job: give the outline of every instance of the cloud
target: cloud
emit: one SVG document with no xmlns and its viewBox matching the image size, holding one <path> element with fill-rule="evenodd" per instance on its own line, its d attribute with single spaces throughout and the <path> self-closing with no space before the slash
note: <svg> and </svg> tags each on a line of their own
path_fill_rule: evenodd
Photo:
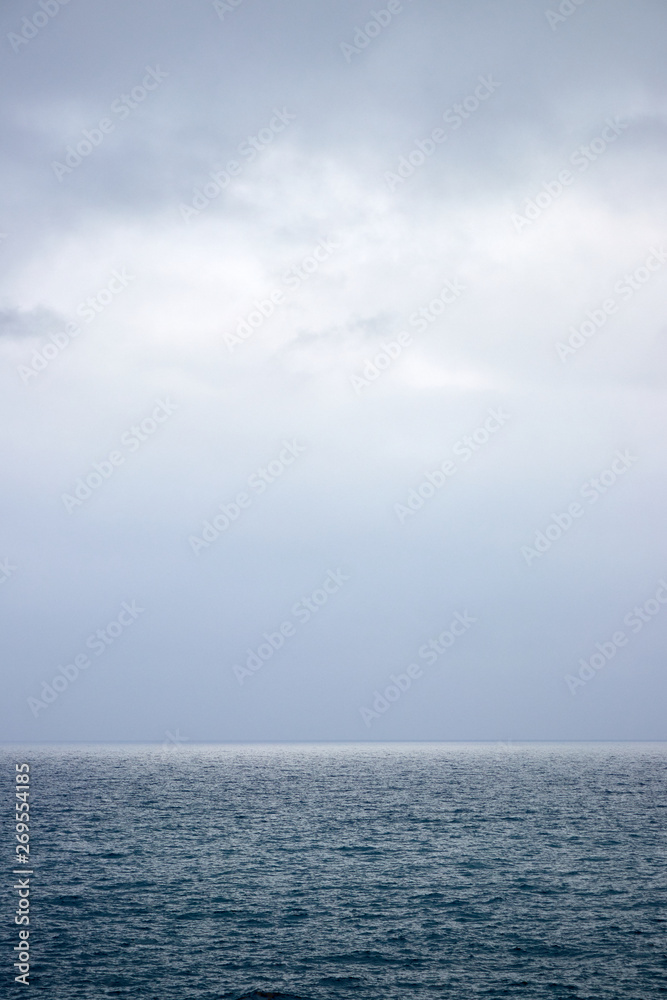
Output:
<svg viewBox="0 0 667 1000">
<path fill-rule="evenodd" d="M 459 611 L 479 617 L 475 631 L 379 723 L 374 738 L 660 738 L 659 624 L 586 691 L 586 708 L 574 707 L 563 676 L 664 573 L 656 541 L 663 526 L 664 272 L 641 270 L 664 234 L 664 7 L 655 2 L 586 4 L 552 32 L 543 4 L 410 3 L 348 63 L 340 49 L 370 17 L 367 5 L 351 0 L 327 8 L 302 0 L 275 6 L 247 0 L 221 20 L 213 7 L 95 2 L 68 6 L 3 66 L 2 108 L 8 141 L 0 177 L 14 196 L 3 217 L 0 335 L 4 530 L 0 550 L 18 569 L 0 588 L 12 674 L 4 732 L 36 738 L 161 739 L 176 726 L 195 739 L 366 738 L 358 707 Z M 119 606 L 134 599 L 147 609 L 139 625 L 47 712 L 34 718 L 25 701 Z M 231 668 L 331 572 L 349 573 L 350 583 L 247 686 L 240 687 Z M 634 450 L 636 465 L 528 567 L 521 552 L 607 468 L 618 448 Z M 246 492 L 253 502 L 197 557 L 188 539 Z M 165 397 L 175 401 L 174 416 L 130 454 L 122 441 Z M 454 450 L 499 406 L 511 415 L 506 427 L 466 459 Z M 248 482 L 277 459 L 285 440 L 304 443 L 300 461 L 254 494 Z M 52 168 L 107 116 L 114 126 L 60 181 Z M 417 490 L 449 458 L 457 473 L 427 500 Z M 72 323 L 79 329 L 41 368 L 34 358 Z M 160 67 L 165 79 L 130 107 L 149 67 Z M 91 495 L 69 513 L 61 498 L 78 489 Z M 415 509 L 401 523 L 394 510 L 412 496 Z M 23 16 L 4 10 L 5 35 Z M 482 100 L 480 78 L 498 82 Z"/>
</svg>

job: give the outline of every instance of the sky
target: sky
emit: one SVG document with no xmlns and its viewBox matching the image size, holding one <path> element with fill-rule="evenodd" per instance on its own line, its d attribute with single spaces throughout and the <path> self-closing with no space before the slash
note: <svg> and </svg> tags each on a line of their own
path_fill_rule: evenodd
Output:
<svg viewBox="0 0 667 1000">
<path fill-rule="evenodd" d="M 142 1 L 18 0 L 0 13 L 2 125 L 0 243 L 0 614 L 2 669 L 0 739 L 11 741 L 155 741 L 170 749 L 188 741 L 378 740 L 665 740 L 667 567 L 664 539 L 667 324 L 665 5 L 659 0 L 471 0 L 246 0 Z"/>
</svg>

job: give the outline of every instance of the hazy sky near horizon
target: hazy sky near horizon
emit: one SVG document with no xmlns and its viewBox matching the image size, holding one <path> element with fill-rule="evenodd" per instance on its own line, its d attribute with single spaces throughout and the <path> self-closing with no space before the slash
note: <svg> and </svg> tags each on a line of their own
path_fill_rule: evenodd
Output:
<svg viewBox="0 0 667 1000">
<path fill-rule="evenodd" d="M 665 154 L 667 150 L 667 8 L 659 0 L 560 2 L 473 0 L 283 0 L 167 2 L 20 0 L 1 13 L 3 130 L 0 306 L 2 739 L 12 740 L 605 739 L 665 739 L 667 593 L 665 431 L 667 376 Z"/>
</svg>

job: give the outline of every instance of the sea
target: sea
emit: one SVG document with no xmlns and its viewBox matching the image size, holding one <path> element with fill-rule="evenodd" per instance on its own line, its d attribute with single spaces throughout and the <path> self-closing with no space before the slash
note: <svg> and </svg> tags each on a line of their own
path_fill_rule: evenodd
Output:
<svg viewBox="0 0 667 1000">
<path fill-rule="evenodd" d="M 647 1000 L 667 996 L 667 868 L 666 863 L 667 743 L 449 743 L 175 744 L 164 745 L 48 745 L 0 747 L 2 800 L 3 916 L 0 925 L 0 996 L 34 996 L 58 1000 L 206 1000 L 281 997 L 326 1000 L 492 1000 L 507 997 L 529 1000 Z M 30 840 L 30 985 L 14 982 L 16 889 L 14 831 L 15 763 L 30 764 Z"/>
</svg>

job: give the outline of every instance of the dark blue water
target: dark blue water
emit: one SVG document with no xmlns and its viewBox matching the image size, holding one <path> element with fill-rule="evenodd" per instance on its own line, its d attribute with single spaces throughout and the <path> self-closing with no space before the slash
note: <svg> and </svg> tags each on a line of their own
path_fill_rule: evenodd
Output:
<svg viewBox="0 0 667 1000">
<path fill-rule="evenodd" d="M 13 808 L 14 761 L 29 760 L 32 770 L 31 991 L 55 1000 L 112 997 L 176 1000 L 235 998 L 259 989 L 307 998 L 418 998 L 604 998 L 646 1000 L 667 994 L 666 887 L 667 749 L 666 745 L 392 745 L 180 746 L 169 751 L 156 747 L 50 747 L 2 750 L 3 801 Z M 14 894 L 5 889 L 1 933 L 0 993 L 13 998 L 27 989 L 13 983 Z M 6 860 L 13 855 L 13 832 L 3 807 L 2 832 Z M 8 859 L 4 886 L 12 885 Z"/>
</svg>

